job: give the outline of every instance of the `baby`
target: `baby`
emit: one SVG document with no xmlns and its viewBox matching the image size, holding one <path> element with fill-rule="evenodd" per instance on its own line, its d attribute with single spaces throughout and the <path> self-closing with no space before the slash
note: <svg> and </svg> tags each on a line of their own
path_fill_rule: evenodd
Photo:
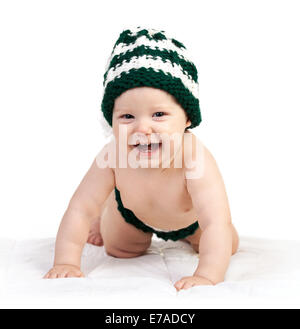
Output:
<svg viewBox="0 0 300 329">
<path fill-rule="evenodd" d="M 232 223 L 228 201 L 223 181 L 215 160 L 210 152 L 190 130 L 200 124 L 201 120 L 198 95 L 198 79 L 196 66 L 189 60 L 184 44 L 166 35 L 165 31 L 137 27 L 123 31 L 115 44 L 107 65 L 104 77 L 104 91 L 101 109 L 106 120 L 112 126 L 113 140 L 105 145 L 94 161 L 73 195 L 61 222 L 56 240 L 54 265 L 43 278 L 83 277 L 80 267 L 82 250 L 86 242 L 99 246 L 104 246 L 107 254 L 114 257 L 125 258 L 137 257 L 146 253 L 153 234 L 165 240 L 186 241 L 199 255 L 199 263 L 192 276 L 186 276 L 177 281 L 174 286 L 178 290 L 200 285 L 214 285 L 223 281 L 232 254 L 237 251 L 239 240 L 237 232 Z"/>
</svg>

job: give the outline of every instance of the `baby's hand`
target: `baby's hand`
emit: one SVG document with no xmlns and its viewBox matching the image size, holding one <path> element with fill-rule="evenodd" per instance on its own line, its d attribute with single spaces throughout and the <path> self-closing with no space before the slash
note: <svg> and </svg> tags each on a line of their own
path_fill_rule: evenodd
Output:
<svg viewBox="0 0 300 329">
<path fill-rule="evenodd" d="M 66 264 L 67 265 L 61 264 L 63 265 L 56 265 L 50 270 L 48 272 L 43 278 L 46 279 L 61 278 L 80 277 L 84 277 L 84 275 L 81 271 L 80 268 L 74 265 L 70 265 Z"/>
<path fill-rule="evenodd" d="M 204 285 L 213 285 L 213 283 L 209 280 L 203 277 L 197 276 L 190 276 L 188 277 L 184 277 L 175 283 L 174 285 L 178 292 L 181 289 L 187 289 L 193 287 L 191 286 Z"/>
</svg>

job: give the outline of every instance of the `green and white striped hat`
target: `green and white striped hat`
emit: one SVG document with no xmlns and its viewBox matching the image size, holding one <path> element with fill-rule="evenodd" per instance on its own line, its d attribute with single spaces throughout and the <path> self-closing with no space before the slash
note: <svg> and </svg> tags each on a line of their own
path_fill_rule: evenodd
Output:
<svg viewBox="0 0 300 329">
<path fill-rule="evenodd" d="M 189 58 L 186 48 L 182 43 L 173 38 L 166 35 L 165 31 L 157 30 L 138 26 L 138 27 L 127 29 L 122 32 L 116 42 L 107 63 L 105 71 L 103 85 L 104 89 L 101 107 L 104 117 L 111 127 L 112 125 L 112 115 L 115 99 L 125 91 L 132 88 L 146 86 L 161 89 L 173 95 L 178 102 L 186 112 L 186 113 L 192 124 L 187 128 L 192 128 L 198 126 L 201 121 L 201 116 L 199 102 L 199 89 L 197 68 Z"/>
</svg>

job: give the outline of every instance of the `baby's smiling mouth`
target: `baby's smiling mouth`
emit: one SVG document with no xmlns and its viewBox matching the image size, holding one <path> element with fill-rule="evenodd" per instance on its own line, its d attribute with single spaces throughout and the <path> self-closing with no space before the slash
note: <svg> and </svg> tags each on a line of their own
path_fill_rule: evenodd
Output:
<svg viewBox="0 0 300 329">
<path fill-rule="evenodd" d="M 161 142 L 158 142 L 156 143 L 142 144 L 138 143 L 134 145 L 132 145 L 133 147 L 138 149 L 138 151 L 146 153 L 153 152 L 157 150 L 161 145 Z"/>
</svg>

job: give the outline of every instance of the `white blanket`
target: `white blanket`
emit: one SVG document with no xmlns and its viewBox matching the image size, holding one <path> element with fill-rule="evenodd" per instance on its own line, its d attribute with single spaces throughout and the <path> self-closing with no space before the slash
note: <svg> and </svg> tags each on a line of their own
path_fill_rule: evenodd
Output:
<svg viewBox="0 0 300 329">
<path fill-rule="evenodd" d="M 119 259 L 107 255 L 104 247 L 97 247 L 89 244 L 85 246 L 82 257 L 82 269 L 86 276 L 85 278 L 42 279 L 43 275 L 52 267 L 55 238 L 35 240 L 10 240 L 0 239 L 0 306 L 8 308 L 15 307 L 64 308 L 199 308 L 268 307 L 300 307 L 300 241 L 279 241 L 245 237 L 241 237 L 238 253 L 233 255 L 224 281 L 214 286 L 198 286 L 177 292 L 173 284 L 182 277 L 192 275 L 197 266 L 198 254 L 185 242 L 164 241 L 155 237 L 146 255 L 129 259 Z"/>
</svg>

